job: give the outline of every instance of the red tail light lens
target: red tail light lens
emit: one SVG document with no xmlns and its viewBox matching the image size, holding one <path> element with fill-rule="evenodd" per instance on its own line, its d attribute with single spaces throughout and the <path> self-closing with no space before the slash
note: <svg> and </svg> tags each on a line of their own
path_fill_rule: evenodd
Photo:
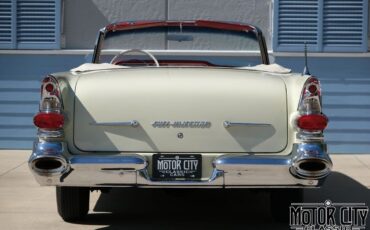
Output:
<svg viewBox="0 0 370 230">
<path fill-rule="evenodd" d="M 310 77 L 306 82 L 304 88 L 302 92 L 303 97 L 321 96 L 321 90 L 320 83 L 318 79 L 314 77 Z"/>
<path fill-rule="evenodd" d="M 59 85 L 57 79 L 50 75 L 49 76 L 44 78 L 42 82 L 41 89 L 41 97 L 40 106 L 39 108 L 41 112 L 51 112 L 60 113 L 62 109 L 62 103 Z"/>
<path fill-rule="evenodd" d="M 52 93 L 53 92 L 55 87 L 54 86 L 52 83 L 49 83 L 45 85 L 45 90 L 50 93 Z"/>
<path fill-rule="evenodd" d="M 326 128 L 328 123 L 328 119 L 325 115 L 321 114 L 311 114 L 307 115 L 303 115 L 297 119 L 297 126 L 301 129 L 308 131 L 322 131 Z"/>
<path fill-rule="evenodd" d="M 45 129 L 57 129 L 62 128 L 62 127 L 64 124 L 64 117 L 62 114 L 56 113 L 39 113 L 34 116 L 34 123 L 38 128 Z"/>
<path fill-rule="evenodd" d="M 58 82 L 56 78 L 52 76 L 48 76 L 43 79 L 41 87 L 41 98 L 55 96 L 59 97 L 60 95 L 60 91 Z"/>
<path fill-rule="evenodd" d="M 313 96 L 318 90 L 318 89 L 317 85 L 313 84 L 312 83 L 309 87 L 308 85 L 308 90 Z"/>
</svg>

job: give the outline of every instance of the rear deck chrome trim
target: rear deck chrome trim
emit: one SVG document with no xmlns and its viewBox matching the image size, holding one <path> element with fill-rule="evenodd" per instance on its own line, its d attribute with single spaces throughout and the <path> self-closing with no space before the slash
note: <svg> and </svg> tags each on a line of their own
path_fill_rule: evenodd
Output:
<svg viewBox="0 0 370 230">
<path fill-rule="evenodd" d="M 223 124 L 225 128 L 227 128 L 235 126 L 252 126 L 250 127 L 257 126 L 272 126 L 271 124 L 263 123 L 254 123 L 238 122 L 224 121 L 224 123 Z"/>
<path fill-rule="evenodd" d="M 116 122 L 91 122 L 90 125 L 101 126 L 120 126 L 135 127 L 139 126 L 139 122 L 135 120 L 130 120 L 132 121 Z"/>
</svg>

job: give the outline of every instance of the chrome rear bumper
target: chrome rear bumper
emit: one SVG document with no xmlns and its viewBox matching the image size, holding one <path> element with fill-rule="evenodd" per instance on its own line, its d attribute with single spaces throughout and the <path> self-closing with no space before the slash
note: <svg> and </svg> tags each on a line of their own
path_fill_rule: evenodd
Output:
<svg viewBox="0 0 370 230">
<path fill-rule="evenodd" d="M 112 155 L 72 155 L 67 152 L 63 142 L 35 142 L 33 152 L 29 160 L 29 166 L 39 184 L 47 186 L 55 185 L 60 186 L 112 187 L 125 187 L 129 186 L 148 187 L 202 187 L 206 188 L 241 187 L 300 187 L 307 186 L 314 187 L 319 185 L 330 172 L 332 165 L 330 158 L 326 153 L 324 144 L 312 143 L 297 144 L 290 155 L 286 156 L 256 155 L 245 154 L 231 155 L 225 155 L 215 158 L 212 164 L 213 168 L 209 178 L 198 181 L 153 181 L 148 170 L 148 159 L 138 154 Z"/>
</svg>

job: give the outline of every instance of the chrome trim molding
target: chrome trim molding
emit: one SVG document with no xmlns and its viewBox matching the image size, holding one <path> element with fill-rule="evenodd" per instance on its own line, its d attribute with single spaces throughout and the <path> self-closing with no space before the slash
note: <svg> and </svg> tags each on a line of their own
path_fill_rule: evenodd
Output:
<svg viewBox="0 0 370 230">
<path fill-rule="evenodd" d="M 235 126 L 253 126 L 251 127 L 256 126 L 272 126 L 271 124 L 261 123 L 252 123 L 238 122 L 224 121 L 223 124 L 225 128 L 227 128 Z"/>
<path fill-rule="evenodd" d="M 111 186 L 120 187 L 136 186 L 141 187 L 176 187 L 189 188 L 193 187 L 212 188 L 259 188 L 282 187 L 314 187 L 320 185 L 324 179 L 330 172 L 332 164 L 330 158 L 326 153 L 326 146 L 322 143 L 307 143 L 295 144 L 291 154 L 286 156 L 239 154 L 226 154 L 216 158 L 213 161 L 209 178 L 204 178 L 198 181 L 156 181 L 151 178 L 149 163 L 152 158 L 133 153 L 102 155 L 97 155 L 93 153 L 86 155 L 71 155 L 63 142 L 57 142 L 35 141 L 33 152 L 29 160 L 29 166 L 39 184 L 43 185 L 101 187 Z M 325 169 L 314 171 L 305 170 L 301 165 L 306 162 L 320 162 L 321 166 L 325 165 Z M 43 159 L 45 164 L 50 163 L 57 168 L 40 169 L 36 163 Z"/>
<path fill-rule="evenodd" d="M 324 141 L 324 137 L 320 132 L 319 134 L 315 133 L 298 132 L 297 135 L 297 139 L 299 139 L 306 143 L 319 143 L 319 144 Z"/>
<path fill-rule="evenodd" d="M 91 122 L 90 125 L 101 126 L 120 126 L 135 127 L 139 126 L 139 122 L 135 120 L 130 120 L 132 121 L 116 122 Z"/>
<path fill-rule="evenodd" d="M 147 163 L 145 158 L 138 155 L 113 156 L 98 156 L 71 156 L 70 160 L 70 164 L 73 165 L 75 169 L 87 167 L 95 168 L 96 167 L 101 167 L 100 170 L 141 170 L 147 167 Z"/>
<path fill-rule="evenodd" d="M 37 136 L 41 139 L 47 139 L 56 138 L 60 138 L 64 137 L 64 131 L 63 129 L 55 130 L 50 130 L 38 129 Z"/>
</svg>

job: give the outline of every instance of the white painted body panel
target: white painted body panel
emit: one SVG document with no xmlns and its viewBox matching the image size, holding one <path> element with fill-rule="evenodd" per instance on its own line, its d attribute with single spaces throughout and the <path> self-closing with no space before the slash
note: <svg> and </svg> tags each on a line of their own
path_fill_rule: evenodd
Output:
<svg viewBox="0 0 370 230">
<path fill-rule="evenodd" d="M 254 153 L 278 153 L 284 151 L 291 140 L 288 129 L 292 127 L 289 121 L 289 109 L 295 106 L 288 105 L 287 101 L 298 102 L 299 94 L 294 95 L 297 99 L 287 100 L 286 80 L 281 76 L 257 71 L 241 70 L 226 68 L 133 68 L 119 70 L 97 71 L 79 75 L 75 91 L 74 120 L 74 144 L 80 151 L 155 152 L 167 152 Z M 180 128 L 176 127 L 162 128 L 156 128 L 151 125 L 155 121 L 210 121 L 212 126 L 205 128 Z M 125 122 L 132 120 L 139 121 L 139 126 L 135 127 L 111 126 L 97 126 L 93 123 Z M 223 121 L 271 124 L 266 126 L 238 126 L 227 128 L 223 125 Z M 178 139 L 178 133 L 183 133 L 184 137 Z"/>
</svg>

